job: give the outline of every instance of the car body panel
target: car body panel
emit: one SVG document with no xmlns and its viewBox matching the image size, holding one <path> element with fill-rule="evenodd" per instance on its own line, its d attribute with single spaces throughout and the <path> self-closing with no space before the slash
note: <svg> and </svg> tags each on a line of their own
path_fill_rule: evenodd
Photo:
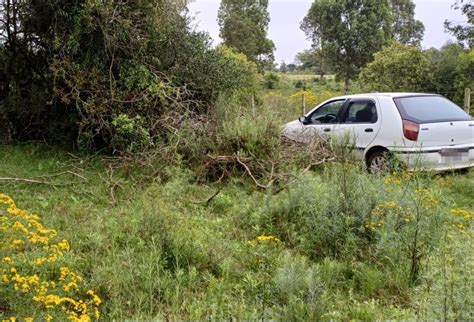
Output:
<svg viewBox="0 0 474 322">
<path fill-rule="evenodd" d="M 360 100 L 370 100 L 374 102 L 376 107 L 378 117 L 376 123 L 346 123 L 342 122 L 335 125 L 334 130 L 334 134 L 338 139 L 342 140 L 346 137 L 352 138 L 353 142 L 352 142 L 358 150 L 365 150 L 376 138 L 381 128 L 382 123 L 381 110 L 380 105 L 377 98 L 365 97 L 360 96 L 355 99 L 350 99 L 349 102 Z"/>
<path fill-rule="evenodd" d="M 365 159 L 374 148 L 382 148 L 391 152 L 407 165 L 408 169 L 420 169 L 441 171 L 474 167 L 474 120 L 443 122 L 421 124 L 417 141 L 408 140 L 403 134 L 403 120 L 393 98 L 408 96 L 422 96 L 427 95 L 436 96 L 432 94 L 400 93 L 371 93 L 336 97 L 328 100 L 319 105 L 306 114 L 307 117 L 316 110 L 329 102 L 339 99 L 346 99 L 346 105 L 353 99 L 374 99 L 379 116 L 377 122 L 369 124 L 361 123 L 342 123 L 311 126 L 304 125 L 298 121 L 287 123 L 283 131 L 283 135 L 296 141 L 307 142 L 316 135 L 322 137 L 326 136 L 330 133 L 332 137 L 340 138 L 347 135 L 353 136 L 357 153 L 361 159 Z M 324 132 L 324 127 L 329 128 L 331 132 Z M 366 129 L 372 129 L 374 132 L 365 132 Z"/>
<path fill-rule="evenodd" d="M 418 137 L 418 141 L 423 142 L 424 147 L 438 146 L 443 145 L 452 145 L 467 144 L 471 143 L 474 136 L 474 121 L 455 121 L 451 122 L 442 122 L 423 124 L 420 125 L 420 132 Z"/>
</svg>

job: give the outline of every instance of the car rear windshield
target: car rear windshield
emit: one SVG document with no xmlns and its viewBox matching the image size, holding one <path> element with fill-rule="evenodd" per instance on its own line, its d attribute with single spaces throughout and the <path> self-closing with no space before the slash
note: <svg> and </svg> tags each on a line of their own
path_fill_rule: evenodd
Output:
<svg viewBox="0 0 474 322">
<path fill-rule="evenodd" d="M 471 117 L 466 113 L 457 105 L 445 98 L 440 96 L 414 96 L 410 97 L 405 97 L 395 98 L 394 100 L 402 116 L 402 118 L 420 123 L 430 123 L 452 121 L 462 121 L 471 120 Z"/>
</svg>

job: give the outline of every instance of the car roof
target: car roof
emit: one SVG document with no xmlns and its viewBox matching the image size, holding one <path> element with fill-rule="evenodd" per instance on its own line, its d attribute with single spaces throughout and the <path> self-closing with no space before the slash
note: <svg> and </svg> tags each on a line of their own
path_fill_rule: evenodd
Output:
<svg viewBox="0 0 474 322">
<path fill-rule="evenodd" d="M 355 94 L 340 96 L 335 99 L 339 99 L 355 98 L 360 97 L 385 97 L 396 98 L 400 97 L 421 96 L 440 96 L 436 94 L 422 93 L 398 92 L 385 92 L 381 93 L 377 92 L 373 92 L 371 93 L 367 93 Z"/>
</svg>

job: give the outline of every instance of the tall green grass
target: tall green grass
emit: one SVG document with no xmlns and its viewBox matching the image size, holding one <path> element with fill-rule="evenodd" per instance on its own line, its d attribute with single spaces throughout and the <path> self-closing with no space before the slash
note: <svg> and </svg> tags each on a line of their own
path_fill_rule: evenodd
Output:
<svg viewBox="0 0 474 322">
<path fill-rule="evenodd" d="M 472 224 L 467 220 L 463 230 L 452 226 L 455 219 L 449 211 L 459 208 L 472 212 L 473 174 L 436 176 L 422 174 L 379 176 L 367 174 L 361 165 L 348 162 L 329 165 L 322 170 L 296 175 L 297 179 L 277 195 L 256 189 L 253 182 L 235 177 L 225 182 L 196 183 L 199 178 L 197 173 L 179 166 L 163 166 L 154 172 L 94 156 L 73 156 L 66 152 L 41 145 L 0 146 L 0 177 L 15 177 L 35 179 L 58 185 L 0 181 L 0 190 L 14 198 L 21 208 L 40 214 L 46 226 L 57 229 L 61 237 L 70 240 L 69 265 L 84 276 L 84 282 L 104 300 L 102 316 L 107 319 L 162 319 L 185 320 L 222 319 L 273 320 L 362 319 L 366 320 L 407 319 L 468 319 L 472 314 L 472 276 Z M 1 297 L 6 304 L 0 311 L 0 317 L 29 316 L 30 312 L 20 311 L 9 298 Z M 260 134 L 251 129 L 245 135 L 258 141 Z M 411 270 L 415 259 L 416 274 Z M 406 221 L 414 210 L 415 217 Z"/>
</svg>

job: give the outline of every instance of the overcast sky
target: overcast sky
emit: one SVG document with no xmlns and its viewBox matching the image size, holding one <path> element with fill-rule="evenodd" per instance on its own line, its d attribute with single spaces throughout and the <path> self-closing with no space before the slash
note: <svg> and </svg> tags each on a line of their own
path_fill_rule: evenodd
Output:
<svg viewBox="0 0 474 322">
<path fill-rule="evenodd" d="M 311 44 L 306 38 L 305 34 L 300 29 L 300 23 L 310 8 L 312 0 L 269 0 L 269 9 L 271 20 L 268 33 L 268 37 L 273 40 L 276 46 L 275 56 L 275 60 L 278 64 L 283 60 L 288 63 L 293 62 L 295 55 L 305 49 L 310 48 Z M 416 7 L 416 18 L 422 21 L 425 26 L 425 34 L 423 44 L 424 48 L 434 47 L 439 48 L 452 37 L 444 32 L 443 24 L 445 19 L 459 22 L 465 20 L 461 13 L 450 9 L 455 0 L 414 0 Z M 219 37 L 219 28 L 217 22 L 217 13 L 220 1 L 218 0 L 195 0 L 189 5 L 191 15 L 195 16 L 195 21 L 196 29 L 207 31 L 217 44 L 221 41 Z"/>
</svg>

